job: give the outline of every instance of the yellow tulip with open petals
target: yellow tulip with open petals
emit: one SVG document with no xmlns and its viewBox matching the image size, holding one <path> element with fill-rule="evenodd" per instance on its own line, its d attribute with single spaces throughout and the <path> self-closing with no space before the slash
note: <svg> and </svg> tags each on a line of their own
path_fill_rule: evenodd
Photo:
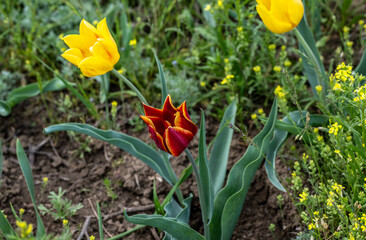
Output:
<svg viewBox="0 0 366 240">
<path fill-rule="evenodd" d="M 114 66 L 118 61 L 120 57 L 118 50 L 117 45 L 109 31 L 106 20 L 106 17 L 98 23 L 96 28 L 84 19 L 81 21 L 79 30 L 80 34 L 72 34 L 64 37 L 63 39 L 70 49 L 66 50 L 61 56 L 80 68 L 83 75 L 90 77 L 101 75 L 112 70 Z"/>
<path fill-rule="evenodd" d="M 258 5 L 256 7 L 257 11 L 267 28 L 274 33 L 281 34 L 290 31 L 296 27 L 300 22 L 304 14 L 304 8 L 303 4 L 301 0 L 256 0 Z"/>
</svg>

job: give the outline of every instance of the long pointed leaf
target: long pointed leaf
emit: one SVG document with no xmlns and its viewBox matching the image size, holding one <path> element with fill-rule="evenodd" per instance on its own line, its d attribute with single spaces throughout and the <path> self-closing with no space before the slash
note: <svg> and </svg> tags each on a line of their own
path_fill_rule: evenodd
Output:
<svg viewBox="0 0 366 240">
<path fill-rule="evenodd" d="M 174 218 L 157 215 L 151 215 L 141 214 L 132 216 L 128 216 L 125 211 L 125 217 L 127 221 L 133 223 L 137 224 L 141 224 L 150 226 L 155 227 L 170 234 L 173 237 L 177 239 L 202 240 L 206 240 L 202 235 L 190 227 L 189 225 L 179 222 Z"/>
<path fill-rule="evenodd" d="M 159 154 L 159 153 L 147 144 L 138 139 L 119 132 L 108 130 L 101 130 L 94 127 L 86 124 L 72 123 L 65 123 L 47 127 L 43 130 L 46 134 L 58 131 L 63 131 L 70 130 L 75 132 L 82 133 L 95 138 L 114 145 L 136 157 L 141 160 L 151 168 L 163 177 L 169 184 L 174 185 L 177 180 L 176 176 L 173 177 L 169 172 L 168 168 L 171 168 L 171 165 L 167 164 L 164 160 Z"/>
<path fill-rule="evenodd" d="M 11 226 L 7 219 L 1 210 L 0 211 L 0 230 L 3 234 L 5 236 L 17 236 L 16 232 L 14 230 Z"/>
<path fill-rule="evenodd" d="M 228 107 L 225 112 L 219 127 L 219 131 L 216 136 L 216 138 L 211 151 L 210 156 L 209 162 L 208 162 L 211 175 L 216 177 L 212 178 L 213 184 L 213 191 L 215 197 L 217 193 L 221 188 L 224 182 L 226 174 L 226 171 L 229 154 L 231 142 L 232 140 L 233 130 L 227 126 L 228 122 L 234 125 L 235 121 L 235 117 L 237 108 L 236 101 L 233 101 Z"/>
<path fill-rule="evenodd" d="M 363 53 L 362 57 L 360 61 L 360 62 L 355 70 L 358 73 L 364 75 L 362 76 L 366 76 L 366 49 Z"/>
<path fill-rule="evenodd" d="M 210 225 L 210 232 L 211 240 L 227 240 L 231 238 L 231 236 L 241 212 L 247 193 L 256 171 L 262 163 L 263 158 L 267 151 L 275 128 L 275 121 L 277 117 L 277 101 L 275 100 L 268 120 L 262 131 L 255 137 L 244 155 L 233 167 L 229 173 L 227 183 L 223 189 L 219 191 L 214 202 L 214 210 Z"/>
<path fill-rule="evenodd" d="M 165 74 L 162 67 L 161 63 L 155 51 L 153 51 L 156 62 L 158 66 L 160 79 L 161 85 L 162 97 L 161 99 L 162 103 L 162 107 L 164 104 L 165 100 L 168 95 L 168 91 L 167 87 Z"/>
<path fill-rule="evenodd" d="M 44 237 L 46 233 L 45 230 L 44 225 L 40 216 L 38 212 L 35 197 L 35 193 L 33 179 L 31 167 L 29 163 L 29 161 L 19 140 L 20 139 L 17 139 L 16 144 L 16 151 L 19 163 L 20 166 L 26 182 L 35 211 L 37 220 L 37 228 L 36 239 Z"/>
</svg>

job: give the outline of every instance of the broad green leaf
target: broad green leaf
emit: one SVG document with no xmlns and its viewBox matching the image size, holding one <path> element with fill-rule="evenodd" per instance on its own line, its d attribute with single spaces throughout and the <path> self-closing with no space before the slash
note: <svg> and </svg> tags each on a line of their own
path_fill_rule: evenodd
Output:
<svg viewBox="0 0 366 240">
<path fill-rule="evenodd" d="M 193 229 L 188 225 L 184 223 L 178 222 L 176 218 L 162 216 L 160 215 L 151 215 L 141 214 L 132 216 L 128 216 L 125 211 L 124 215 L 127 221 L 133 223 L 137 224 L 141 224 L 150 226 L 155 227 L 169 234 L 173 237 L 180 240 L 186 239 L 193 240 L 206 240 L 202 235 Z"/>
<path fill-rule="evenodd" d="M 201 189 L 199 198 L 202 212 L 203 216 L 207 224 L 212 215 L 213 201 L 214 196 L 212 186 L 212 178 L 208 167 L 207 152 L 206 145 L 205 116 L 203 110 L 201 110 L 201 120 L 199 140 L 199 154 L 198 158 L 199 172 L 201 183 L 202 189 Z"/>
<path fill-rule="evenodd" d="M 220 125 L 219 130 L 216 135 L 214 143 L 210 153 L 210 158 L 208 163 L 211 176 L 215 176 L 212 179 L 214 197 L 221 188 L 224 182 L 226 174 L 227 165 L 232 137 L 233 133 L 233 129 L 229 128 L 227 125 L 228 123 L 235 124 L 235 117 L 237 108 L 236 101 L 233 101 L 228 107 L 225 112 Z"/>
<path fill-rule="evenodd" d="M 165 99 L 166 99 L 168 95 L 168 91 L 167 87 L 165 74 L 162 67 L 161 63 L 155 51 L 153 51 L 156 62 L 158 66 L 159 71 L 159 75 L 161 84 L 161 93 L 162 99 L 161 97 L 162 106 L 164 105 Z"/>
<path fill-rule="evenodd" d="M 14 230 L 3 213 L 0 209 L 0 230 L 3 234 L 5 236 L 17 236 L 16 232 Z"/>
<path fill-rule="evenodd" d="M 275 121 L 277 117 L 277 102 L 276 99 L 273 103 L 272 109 L 268 120 L 261 132 L 255 137 L 244 155 L 233 167 L 229 173 L 226 185 L 218 193 L 214 201 L 214 207 L 212 219 L 209 225 L 210 229 L 210 240 L 227 240 L 231 238 L 232 233 L 239 218 L 247 193 L 256 171 L 262 163 L 263 158 L 268 149 L 270 141 L 272 138 L 275 127 Z"/>
<path fill-rule="evenodd" d="M 159 154 L 159 153 L 147 144 L 138 139 L 119 132 L 114 131 L 110 130 L 101 130 L 94 127 L 86 124 L 74 123 L 65 123 L 47 127 L 43 130 L 46 134 L 58 131 L 66 131 L 68 130 L 84 134 L 114 145 L 136 157 L 142 161 L 159 174 L 166 180 L 169 184 L 174 185 L 177 180 L 176 175 L 173 176 L 169 173 L 172 172 L 171 165 L 166 162 Z"/>
<path fill-rule="evenodd" d="M 306 42 L 310 48 L 319 64 L 320 69 L 321 73 L 317 73 L 316 69 L 311 65 L 307 62 L 311 59 L 310 58 L 304 50 L 305 47 L 303 47 L 300 41 L 301 51 L 304 52 L 307 57 L 302 56 L 302 61 L 306 75 L 311 86 L 314 94 L 317 96 L 317 92 L 315 88 L 317 85 L 321 85 L 322 79 L 319 78 L 322 76 L 326 76 L 325 71 L 325 69 L 320 57 L 318 50 L 317 50 L 315 41 L 312 33 L 311 32 L 306 19 L 306 14 L 304 14 L 304 16 L 301 21 L 297 28 L 299 32 Z M 323 80 L 326 81 L 326 79 Z"/>
<path fill-rule="evenodd" d="M 16 144 L 16 151 L 19 163 L 20 166 L 23 174 L 24 175 L 27 186 L 34 208 L 36 214 L 37 222 L 37 229 L 36 238 L 40 238 L 44 237 L 46 233 L 45 230 L 42 220 L 38 212 L 35 197 L 35 193 L 33 179 L 31 167 L 29 163 L 29 161 L 19 140 L 20 139 L 17 139 Z"/>
<path fill-rule="evenodd" d="M 361 75 L 366 76 L 366 49 L 363 53 L 362 57 L 360 61 L 360 62 L 355 70 L 358 74 L 363 74 Z"/>
<path fill-rule="evenodd" d="M 169 217 L 176 218 L 178 222 L 186 224 L 188 224 L 189 220 L 191 205 L 191 201 L 193 196 L 191 193 L 190 196 L 187 198 L 183 200 L 183 209 L 173 198 L 164 208 L 164 209 L 166 213 L 165 217 Z M 166 233 L 164 240 L 174 240 L 177 239 L 173 237 L 168 233 Z"/>
</svg>

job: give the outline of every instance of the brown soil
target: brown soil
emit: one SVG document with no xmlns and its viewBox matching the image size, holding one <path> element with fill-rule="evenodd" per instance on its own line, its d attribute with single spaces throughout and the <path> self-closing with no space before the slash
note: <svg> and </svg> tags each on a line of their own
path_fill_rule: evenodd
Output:
<svg viewBox="0 0 366 240">
<path fill-rule="evenodd" d="M 113 236 L 135 227 L 124 219 L 123 215 L 118 213 L 122 207 L 136 208 L 142 206 L 148 206 L 153 203 L 152 188 L 155 177 L 158 196 L 162 199 L 169 192 L 170 186 L 162 181 L 161 177 L 139 160 L 117 148 L 93 139 L 88 145 L 91 149 L 91 153 L 85 153 L 84 158 L 79 157 L 80 143 L 72 139 L 64 132 L 48 135 L 42 133 L 43 128 L 48 125 L 46 119 L 47 114 L 44 107 L 37 106 L 35 98 L 15 107 L 10 117 L 0 119 L 0 137 L 3 142 L 4 162 L 3 177 L 0 189 L 0 209 L 4 211 L 13 226 L 15 221 L 10 208 L 10 202 L 18 212 L 21 207 L 25 209 L 24 220 L 35 225 L 35 219 L 34 211 L 25 182 L 16 158 L 15 149 L 16 138 L 19 138 L 31 161 L 38 202 L 50 208 L 50 203 L 47 197 L 50 191 L 57 192 L 59 187 L 68 191 L 65 196 L 75 204 L 81 203 L 85 206 L 74 216 L 68 219 L 75 240 L 78 236 L 87 216 L 92 216 L 87 231 L 89 235 L 99 236 L 95 210 L 97 201 L 100 203 L 103 217 L 110 216 L 103 221 L 106 236 Z M 262 166 L 257 173 L 248 194 L 243 210 L 232 239 L 291 239 L 301 230 L 296 210 L 287 193 L 283 195 L 285 200 L 281 210 L 277 203 L 277 195 L 282 193 L 271 185 Z M 184 195 L 194 194 L 192 205 L 190 225 L 198 231 L 203 232 L 201 220 L 197 190 L 194 178 L 191 176 L 181 187 Z M 239 134 L 234 134 L 229 164 L 230 168 L 244 153 L 246 146 L 240 139 Z M 145 227 L 130 235 L 125 239 L 161 239 L 163 235 L 153 228 Z M 62 220 L 54 221 L 51 215 L 47 214 L 42 217 L 48 233 L 60 233 L 62 229 Z M 147 132 L 133 133 L 130 125 L 120 119 L 121 131 L 135 136 L 151 143 Z M 190 162 L 182 155 L 171 160 L 174 169 L 178 175 Z M 107 195 L 107 191 L 103 182 L 106 178 L 111 179 L 113 190 L 117 197 L 114 201 Z M 209 119 L 208 138 L 212 137 L 218 127 L 214 120 Z M 282 178 L 288 176 L 288 171 L 281 161 L 277 161 L 278 171 Z M 42 192 L 42 181 L 43 177 L 48 177 L 49 181 L 46 187 Z M 273 235 L 268 228 L 272 222 L 277 227 Z M 190 149 L 197 149 L 197 138 L 191 144 Z M 153 209 L 149 208 L 144 211 L 130 213 L 153 213 Z M 86 137 L 82 135 L 76 135 L 84 142 Z M 252 138 L 257 131 L 253 129 L 251 136 Z M 42 146 L 37 149 L 37 145 L 43 142 Z"/>
</svg>

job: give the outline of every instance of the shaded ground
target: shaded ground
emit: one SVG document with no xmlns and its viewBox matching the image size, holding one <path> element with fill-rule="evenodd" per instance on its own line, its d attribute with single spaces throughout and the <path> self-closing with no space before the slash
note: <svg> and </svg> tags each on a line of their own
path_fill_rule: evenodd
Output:
<svg viewBox="0 0 366 240">
<path fill-rule="evenodd" d="M 89 235 L 99 236 L 95 209 L 99 200 L 104 218 L 105 236 L 113 236 L 135 227 L 126 221 L 120 213 L 122 207 L 130 208 L 130 214 L 139 213 L 153 213 L 152 202 L 152 185 L 155 177 L 159 197 L 163 198 L 171 188 L 161 178 L 139 160 L 114 147 L 95 140 L 88 143 L 91 153 L 85 153 L 84 158 L 80 157 L 82 146 L 76 141 L 71 139 L 65 132 L 50 135 L 46 135 L 41 132 L 46 125 L 46 112 L 44 107 L 33 99 L 15 108 L 10 117 L 0 119 L 0 137 L 3 141 L 4 160 L 3 181 L 0 188 L 0 207 L 14 225 L 14 220 L 8 203 L 12 203 L 17 212 L 21 208 L 25 209 L 24 219 L 28 222 L 35 224 L 35 217 L 34 212 L 21 170 L 17 162 L 15 151 L 16 138 L 19 138 L 31 160 L 38 202 L 50 207 L 47 196 L 50 191 L 57 192 L 59 187 L 67 190 L 66 197 L 72 200 L 73 204 L 82 203 L 85 207 L 74 216 L 68 219 L 73 233 L 73 239 L 77 238 L 87 217 L 91 217 L 87 231 Z M 281 210 L 277 203 L 277 195 L 281 193 L 269 183 L 263 165 L 256 175 L 248 194 L 243 210 L 232 239 L 292 239 L 300 229 L 296 210 L 287 194 L 283 194 L 285 200 Z M 190 177 L 181 188 L 186 197 L 191 191 L 194 195 L 190 225 L 203 233 L 197 190 L 194 179 Z M 240 139 L 239 134 L 234 134 L 231 153 L 230 167 L 243 155 L 246 145 Z M 125 239 L 161 239 L 162 234 L 159 235 L 154 228 L 145 227 L 130 235 Z M 44 215 L 43 219 L 48 233 L 60 233 L 62 229 L 62 220 L 55 221 L 50 215 Z M 120 120 L 122 127 L 121 131 L 150 142 L 148 134 L 143 131 L 137 134 L 132 132 L 131 127 L 126 121 Z M 184 156 L 172 158 L 172 164 L 178 175 L 190 163 Z M 112 183 L 112 188 L 116 199 L 112 200 L 103 181 L 107 177 Z M 288 175 L 287 170 L 279 160 L 277 164 L 280 176 L 284 177 Z M 212 137 L 218 126 L 209 123 L 208 138 Z M 46 188 L 42 192 L 42 181 L 43 177 L 48 177 L 49 181 Z M 271 223 L 275 224 L 276 229 L 273 235 L 268 228 Z M 190 149 L 197 149 L 197 137 L 191 144 Z M 81 142 L 85 142 L 86 137 L 82 135 L 77 135 Z M 255 135 L 255 130 L 251 136 Z"/>
</svg>

